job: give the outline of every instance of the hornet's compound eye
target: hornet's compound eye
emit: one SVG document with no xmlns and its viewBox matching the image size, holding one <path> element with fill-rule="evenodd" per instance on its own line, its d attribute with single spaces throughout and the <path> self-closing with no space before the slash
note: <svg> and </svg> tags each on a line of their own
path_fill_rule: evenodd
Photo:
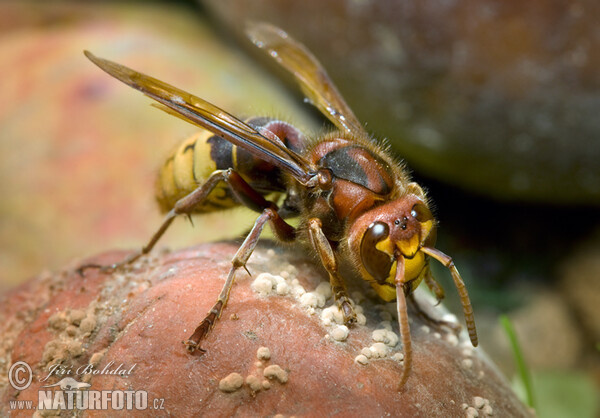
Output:
<svg viewBox="0 0 600 418">
<path fill-rule="evenodd" d="M 382 283 L 386 281 L 389 275 L 393 262 L 392 255 L 379 250 L 376 245 L 389 237 L 389 226 L 383 222 L 373 222 L 366 230 L 361 243 L 360 250 L 361 260 L 363 265 L 367 271 L 378 283 Z"/>
<path fill-rule="evenodd" d="M 425 204 L 421 203 L 416 203 L 411 210 L 411 216 L 415 218 L 420 224 L 421 230 L 420 234 L 421 244 L 424 245 L 431 246 L 435 245 L 436 239 L 436 224 L 433 215 L 430 210 Z"/>
<path fill-rule="evenodd" d="M 433 216 L 429 208 L 425 204 L 421 203 L 416 203 L 411 210 L 411 215 L 418 221 L 422 223 L 428 222 L 433 220 Z"/>
</svg>

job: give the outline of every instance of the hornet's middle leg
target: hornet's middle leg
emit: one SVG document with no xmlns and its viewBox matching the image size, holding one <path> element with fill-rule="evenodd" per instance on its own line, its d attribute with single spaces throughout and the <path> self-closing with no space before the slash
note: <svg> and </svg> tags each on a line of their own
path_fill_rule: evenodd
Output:
<svg viewBox="0 0 600 418">
<path fill-rule="evenodd" d="M 228 180 L 232 190 L 240 202 L 252 209 L 262 209 L 262 213 L 256 220 L 254 225 L 232 260 L 232 267 L 216 302 L 205 317 L 196 328 L 194 332 L 184 344 L 191 354 L 196 350 L 204 352 L 199 343 L 204 339 L 220 317 L 227 303 L 234 280 L 236 271 L 240 268 L 245 267 L 248 260 L 257 245 L 260 235 L 266 224 L 269 222 L 275 234 L 284 241 L 291 241 L 295 239 L 296 230 L 281 218 L 274 203 L 266 200 L 238 175 L 234 173 Z"/>
</svg>

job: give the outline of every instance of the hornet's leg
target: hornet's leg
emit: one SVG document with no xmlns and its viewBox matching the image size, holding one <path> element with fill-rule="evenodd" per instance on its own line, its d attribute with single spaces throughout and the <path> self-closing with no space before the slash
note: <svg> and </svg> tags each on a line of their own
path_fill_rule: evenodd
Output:
<svg viewBox="0 0 600 418">
<path fill-rule="evenodd" d="M 427 264 L 425 273 L 424 280 L 427 286 L 430 290 L 435 296 L 437 301 L 436 306 L 445 298 L 445 294 L 444 290 L 440 284 L 436 280 L 433 276 L 430 268 L 428 264 Z"/>
<path fill-rule="evenodd" d="M 449 269 L 460 297 L 466 324 L 470 339 L 475 348 L 478 344 L 478 338 L 474 318 L 473 311 L 468 293 L 465 285 L 451 257 L 434 248 L 426 247 L 422 247 L 421 250 L 433 258 L 437 260 Z"/>
<path fill-rule="evenodd" d="M 333 295 L 344 317 L 344 322 L 348 325 L 353 325 L 356 321 L 356 315 L 350 301 L 344 281 L 339 273 L 337 261 L 330 243 L 321 229 L 322 225 L 321 221 L 317 218 L 311 218 L 308 223 L 309 227 L 309 236 L 313 247 L 319 256 L 323 265 L 329 274 Z"/>
<path fill-rule="evenodd" d="M 248 259 L 257 245 L 260 235 L 267 222 L 269 222 L 278 235 L 285 235 L 292 239 L 295 234 L 295 230 L 282 219 L 275 210 L 267 207 L 257 219 L 253 227 L 234 257 L 232 261 L 232 266 L 227 279 L 216 302 L 206 316 L 197 327 L 194 332 L 187 341 L 184 341 L 188 351 L 192 354 L 196 349 L 203 353 L 206 352 L 199 345 L 213 327 L 220 316 L 227 303 L 234 280 L 236 271 L 240 268 L 245 267 Z"/>
<path fill-rule="evenodd" d="M 176 216 L 183 214 L 190 215 L 196 207 L 202 203 L 219 182 L 223 181 L 227 181 L 231 174 L 231 170 L 217 170 L 211 174 L 203 184 L 189 194 L 177 201 L 173 208 L 166 215 L 160 227 L 154 234 L 148 243 L 138 251 L 130 255 L 120 262 L 110 265 L 87 264 L 80 266 L 77 270 L 80 275 L 83 275 L 86 269 L 93 268 L 100 269 L 101 272 L 106 273 L 110 272 L 128 265 L 132 263 L 144 255 L 148 254 L 172 223 Z"/>
<path fill-rule="evenodd" d="M 395 281 L 397 301 L 397 309 L 399 328 L 401 336 L 402 346 L 404 356 L 403 363 L 403 368 L 398 390 L 402 391 L 406 382 L 408 379 L 412 366 L 412 344 L 410 332 L 405 291 L 405 284 L 404 257 L 398 256 L 397 261 Z"/>
<path fill-rule="evenodd" d="M 243 180 L 237 173 L 232 172 L 228 180 L 232 190 L 240 202 L 254 210 L 263 210 L 241 246 L 232 260 L 232 267 L 216 302 L 188 340 L 183 342 L 191 354 L 196 350 L 205 352 L 199 345 L 216 323 L 227 303 L 236 272 L 241 267 L 245 267 L 247 261 L 257 245 L 261 233 L 268 221 L 275 233 L 282 241 L 293 241 L 296 236 L 296 230 L 282 219 L 277 212 L 277 207 L 272 202 L 268 201 Z"/>
<path fill-rule="evenodd" d="M 413 293 L 408 295 L 408 301 L 411 306 L 419 318 L 437 330 L 441 330 L 442 327 L 447 327 L 457 334 L 460 332 L 461 326 L 457 323 L 452 322 L 432 317 L 429 313 L 425 311 L 417 301 Z M 437 304 L 436 305 L 444 299 L 445 293 L 440 284 L 436 281 L 431 272 L 430 265 L 426 264 L 423 277 L 425 282 L 428 287 L 434 294 L 437 300 Z"/>
</svg>

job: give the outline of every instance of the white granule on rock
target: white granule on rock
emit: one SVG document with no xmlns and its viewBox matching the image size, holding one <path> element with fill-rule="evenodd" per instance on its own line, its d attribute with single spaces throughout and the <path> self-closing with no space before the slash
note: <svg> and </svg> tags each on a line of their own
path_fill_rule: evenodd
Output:
<svg viewBox="0 0 600 418">
<path fill-rule="evenodd" d="M 304 307 L 317 308 L 322 308 L 325 304 L 326 300 L 323 295 L 316 292 L 309 292 L 302 295 L 299 300 L 300 304 Z"/>
<path fill-rule="evenodd" d="M 306 291 L 302 285 L 301 285 L 299 280 L 297 279 L 292 279 L 292 288 L 294 291 L 294 295 L 298 296 L 302 295 L 307 292 Z"/>
<path fill-rule="evenodd" d="M 280 283 L 277 283 L 276 288 L 276 293 L 281 296 L 287 295 L 290 291 L 290 288 L 288 284 L 284 282 Z"/>
<path fill-rule="evenodd" d="M 106 352 L 106 350 L 102 350 L 102 351 L 94 353 L 91 357 L 88 363 L 95 366 L 99 364 L 103 357 Z"/>
<path fill-rule="evenodd" d="M 257 351 L 257 358 L 260 360 L 269 360 L 271 356 L 271 354 L 269 348 L 265 347 L 260 347 Z"/>
<path fill-rule="evenodd" d="M 479 414 L 477 410 L 473 407 L 468 407 L 465 412 L 466 412 L 466 417 L 469 418 L 475 418 L 479 417 Z"/>
<path fill-rule="evenodd" d="M 251 284 L 251 289 L 260 295 L 267 296 L 271 294 L 276 283 L 275 279 L 273 275 L 269 273 L 260 273 L 254 280 Z"/>
<path fill-rule="evenodd" d="M 473 404 L 475 408 L 480 409 L 485 405 L 485 401 L 484 398 L 477 396 L 476 395 L 473 399 Z"/>
<path fill-rule="evenodd" d="M 262 388 L 262 383 L 260 378 L 256 376 L 250 375 L 246 378 L 245 384 L 254 392 L 259 392 Z"/>
<path fill-rule="evenodd" d="M 470 359 L 463 359 L 461 363 L 461 364 L 464 369 L 468 369 L 472 368 L 473 364 L 473 361 Z"/>
<path fill-rule="evenodd" d="M 83 351 L 82 342 L 78 341 L 70 341 L 65 344 L 66 351 L 72 356 L 77 357 L 83 354 Z"/>
<path fill-rule="evenodd" d="M 242 376 L 238 373 L 233 372 L 226 377 L 220 380 L 219 385 L 219 389 L 223 392 L 230 393 L 235 391 L 242 387 L 244 380 Z"/>
<path fill-rule="evenodd" d="M 493 409 L 490 404 L 490 402 L 488 399 L 476 396 L 478 397 L 473 397 L 473 401 L 475 408 L 479 409 L 483 415 L 484 416 L 492 416 L 493 414 Z"/>
<path fill-rule="evenodd" d="M 372 354 L 371 358 L 382 358 L 387 356 L 389 350 L 387 346 L 383 343 L 379 342 L 373 344 L 370 348 Z"/>
<path fill-rule="evenodd" d="M 473 351 L 474 351 L 472 347 L 470 345 L 469 347 L 465 347 L 461 352 L 463 356 L 467 357 L 471 357 L 473 355 Z"/>
<path fill-rule="evenodd" d="M 86 317 L 86 315 L 85 311 L 81 310 L 72 310 L 69 315 L 70 321 L 72 324 L 79 325 L 82 320 Z"/>
<path fill-rule="evenodd" d="M 428 334 L 430 332 L 430 328 L 428 326 L 424 325 L 420 327 L 420 330 L 424 333 Z"/>
<path fill-rule="evenodd" d="M 362 354 L 356 356 L 354 360 L 357 363 L 363 365 L 365 365 L 369 363 L 369 361 L 368 357 Z"/>
<path fill-rule="evenodd" d="M 445 340 L 452 346 L 457 346 L 459 341 L 457 336 L 454 334 L 448 334 L 445 336 Z"/>
<path fill-rule="evenodd" d="M 357 315 L 357 324 L 360 325 L 365 325 L 366 323 L 366 316 L 364 314 L 360 313 L 358 314 Z"/>
<path fill-rule="evenodd" d="M 383 328 L 391 331 L 393 329 L 392 325 L 390 321 L 389 321 L 384 320 L 379 323 L 378 328 Z"/>
<path fill-rule="evenodd" d="M 88 316 L 82 320 L 80 324 L 80 330 L 84 333 L 90 333 L 95 329 L 96 325 L 96 320 L 93 316 Z"/>
<path fill-rule="evenodd" d="M 263 372 L 263 376 L 271 380 L 276 379 L 282 383 L 286 383 L 288 380 L 288 373 L 284 370 L 278 365 L 270 365 L 265 368 Z"/>
<path fill-rule="evenodd" d="M 299 301 L 302 306 L 306 308 L 310 307 L 314 308 L 317 307 L 317 297 L 313 292 L 309 292 L 300 296 Z"/>
<path fill-rule="evenodd" d="M 392 355 L 392 359 L 398 362 L 402 362 L 404 359 L 404 354 L 402 353 L 394 353 L 396 354 Z"/>
<path fill-rule="evenodd" d="M 470 406 L 465 403 L 462 404 L 462 407 L 465 411 L 467 417 L 489 417 L 493 415 L 493 410 L 488 399 L 479 396 L 475 396 L 472 400 L 473 406 Z"/>
<path fill-rule="evenodd" d="M 315 292 L 321 294 L 325 299 L 329 299 L 332 295 L 331 286 L 329 282 L 322 282 L 316 287 Z"/>
<path fill-rule="evenodd" d="M 326 308 L 322 310 L 321 314 L 321 318 L 322 322 L 326 325 L 335 324 L 340 324 L 340 325 L 344 323 L 343 319 L 343 315 L 337 305 L 333 305 Z"/>
<path fill-rule="evenodd" d="M 377 342 L 380 342 L 392 347 L 396 346 L 398 342 L 398 335 L 392 331 L 387 329 L 378 329 L 373 331 L 372 335 L 372 339 Z"/>
<path fill-rule="evenodd" d="M 331 330 L 330 334 L 333 339 L 337 341 L 345 341 L 347 338 L 349 334 L 349 330 L 347 326 L 344 325 L 340 325 Z"/>
<path fill-rule="evenodd" d="M 361 354 L 369 358 L 372 356 L 372 353 L 369 347 L 365 347 L 361 350 Z"/>
</svg>

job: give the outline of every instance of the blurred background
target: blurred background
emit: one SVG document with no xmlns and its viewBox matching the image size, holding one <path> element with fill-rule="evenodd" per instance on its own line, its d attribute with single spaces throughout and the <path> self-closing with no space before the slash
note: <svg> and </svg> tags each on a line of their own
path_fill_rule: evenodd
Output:
<svg viewBox="0 0 600 418">
<path fill-rule="evenodd" d="M 472 296 L 482 345 L 519 391 L 515 354 L 497 317 L 505 312 L 514 326 L 530 372 L 539 417 L 597 417 L 600 381 L 600 136 L 600 5 L 594 0 L 575 2 L 491 0 L 438 1 L 430 0 L 317 0 L 293 1 L 208 0 L 171 2 L 1 2 L 0 14 L 0 291 L 41 273 L 78 266 L 86 257 L 111 249 L 135 249 L 144 244 L 162 221 L 153 199 L 154 175 L 168 152 L 197 129 L 149 106 L 150 100 L 105 75 L 81 54 L 85 49 L 184 88 L 239 116 L 276 115 L 314 135 L 330 125 L 303 100 L 289 78 L 243 38 L 246 21 L 266 21 L 276 24 L 307 45 L 322 62 L 361 121 L 374 136 L 388 140 L 432 198 L 440 224 L 438 248 L 454 257 Z M 254 214 L 239 209 L 227 214 L 212 214 L 195 219 L 193 228 L 184 220 L 177 221 L 158 246 L 177 248 L 206 241 L 236 238 L 252 224 Z M 456 303 L 452 282 L 442 268 L 436 275 L 446 287 L 450 306 Z"/>
</svg>

